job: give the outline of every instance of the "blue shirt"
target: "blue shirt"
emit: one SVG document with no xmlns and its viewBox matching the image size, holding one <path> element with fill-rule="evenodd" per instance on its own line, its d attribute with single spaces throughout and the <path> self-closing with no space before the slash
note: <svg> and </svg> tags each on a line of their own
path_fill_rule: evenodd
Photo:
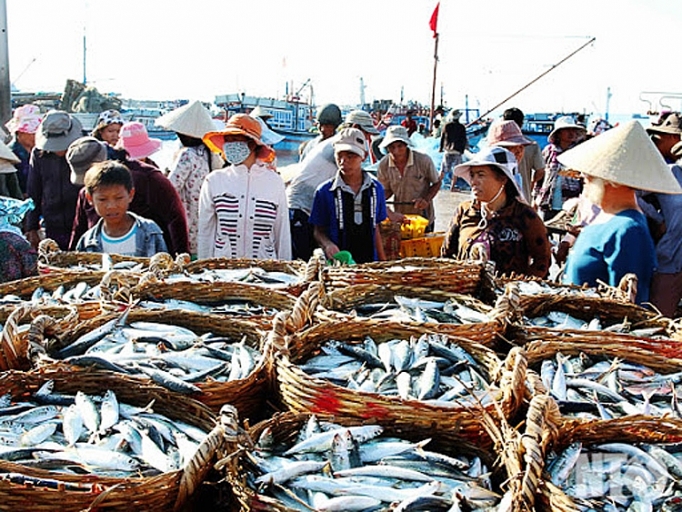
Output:
<svg viewBox="0 0 682 512">
<path fill-rule="evenodd" d="M 624 275 L 628 273 L 636 273 L 638 280 L 637 303 L 649 301 L 649 291 L 652 275 L 657 265 L 654 243 L 649 232 L 645 216 L 637 210 L 626 210 L 615 215 L 605 223 L 593 223 L 583 228 L 568 258 L 564 276 L 564 282 L 579 285 L 586 284 L 596 287 L 598 279 L 612 286 L 617 286 Z"/>
<path fill-rule="evenodd" d="M 665 194 L 657 193 L 656 196 L 661 208 L 661 212 L 666 225 L 666 231 L 656 246 L 656 253 L 659 265 L 657 269 L 658 273 L 678 273 L 682 271 L 682 194 Z M 682 187 L 682 167 L 679 165 L 670 165 L 671 170 L 678 182 Z"/>
</svg>

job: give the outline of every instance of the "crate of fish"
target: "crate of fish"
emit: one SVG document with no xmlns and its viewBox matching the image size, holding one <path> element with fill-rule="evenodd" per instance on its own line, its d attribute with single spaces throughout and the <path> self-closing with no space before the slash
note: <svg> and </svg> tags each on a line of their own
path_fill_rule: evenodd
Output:
<svg viewBox="0 0 682 512">
<path fill-rule="evenodd" d="M 497 344 L 507 325 L 505 312 L 497 310 L 471 296 L 445 291 L 438 288 L 429 288 L 390 284 L 386 285 L 366 284 L 334 290 L 326 295 L 324 305 L 328 310 L 340 312 L 354 317 L 405 323 L 423 324 L 438 332 L 464 337 L 486 346 L 493 347 Z"/>
<path fill-rule="evenodd" d="M 270 384 L 269 371 L 266 365 L 264 333 L 256 324 L 243 320 L 179 310 L 150 310 L 130 308 L 122 313 L 111 313 L 79 324 L 68 332 L 51 334 L 34 324 L 27 351 L 35 366 L 49 368 L 54 366 L 71 368 L 75 378 L 90 367 L 130 376 L 139 381 L 152 381 L 176 393 L 190 396 L 205 404 L 217 413 L 224 404 L 229 403 L 236 407 L 243 418 L 258 419 L 264 414 L 266 397 Z"/>
<path fill-rule="evenodd" d="M 43 370 L 39 372 L 5 372 L 0 382 L 0 500 L 4 510 L 35 512 L 59 510 L 77 512 L 88 510 L 128 511 L 132 510 L 161 511 L 178 510 L 192 493 L 204 480 L 215 458 L 222 458 L 227 436 L 206 406 L 185 396 L 179 396 L 162 388 L 109 372 L 83 372 L 76 377 L 71 371 Z"/>
<path fill-rule="evenodd" d="M 436 288 L 446 291 L 463 294 L 476 295 L 479 291 L 482 284 L 485 263 L 477 261 L 461 261 L 449 259 L 433 258 L 405 258 L 397 261 L 376 262 L 340 267 L 327 267 L 322 270 L 322 280 L 326 289 L 330 291 L 351 286 L 366 284 L 409 286 L 429 288 Z"/>
<path fill-rule="evenodd" d="M 375 421 L 380 424 L 436 434 L 456 445 L 463 441 L 483 445 L 490 443 L 480 423 L 476 408 L 482 406 L 495 414 L 499 411 L 508 417 L 515 413 L 525 394 L 525 359 L 520 351 L 517 359 L 503 363 L 491 349 L 466 339 L 437 333 L 425 327 L 390 322 L 357 319 L 325 322 L 273 342 L 274 347 L 283 347 L 275 352 L 275 368 L 279 397 L 283 405 L 291 411 L 313 413 L 326 419 L 346 417 Z"/>
<path fill-rule="evenodd" d="M 415 433 L 376 424 L 344 421 L 327 422 L 313 415 L 284 413 L 252 427 L 248 432 L 251 443 L 245 443 L 227 459 L 222 469 L 244 511 L 272 511 L 287 512 L 301 510 L 331 511 L 335 510 L 352 511 L 465 510 L 480 511 L 494 509 L 499 503 L 501 498 L 489 473 L 491 455 L 463 445 L 451 453 L 440 450 L 437 438 L 424 438 Z"/>
</svg>

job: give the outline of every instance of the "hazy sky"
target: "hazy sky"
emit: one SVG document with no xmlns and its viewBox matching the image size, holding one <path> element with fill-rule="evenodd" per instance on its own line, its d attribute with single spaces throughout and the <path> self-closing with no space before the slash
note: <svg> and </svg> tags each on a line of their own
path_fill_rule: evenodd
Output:
<svg viewBox="0 0 682 512">
<path fill-rule="evenodd" d="M 297 91 L 309 78 L 316 103 L 359 104 L 361 77 L 365 84 L 365 100 L 384 99 L 400 100 L 402 89 L 404 99 L 430 103 L 433 72 L 434 39 L 428 25 L 436 0 L 116 0 L 6 0 L 7 8 L 11 82 L 20 90 L 62 91 L 67 78 L 83 79 L 83 33 L 87 35 L 87 79 L 102 92 L 115 92 L 134 99 L 214 99 L 216 95 L 236 92 L 273 97 L 283 96 L 287 82 Z M 570 54 L 594 36 L 596 41 L 559 66 L 501 108 L 514 105 L 527 112 L 567 110 L 603 114 L 610 86 L 610 113 L 645 113 L 649 105 L 639 100 L 641 91 L 682 92 L 681 50 L 682 0 L 577 0 L 557 2 L 542 0 L 441 0 L 438 28 L 440 36 L 436 103 L 440 102 L 441 88 L 446 105 L 462 108 L 468 95 L 469 105 L 486 111 Z M 301 96 L 308 97 L 311 88 L 305 86 Z"/>
</svg>

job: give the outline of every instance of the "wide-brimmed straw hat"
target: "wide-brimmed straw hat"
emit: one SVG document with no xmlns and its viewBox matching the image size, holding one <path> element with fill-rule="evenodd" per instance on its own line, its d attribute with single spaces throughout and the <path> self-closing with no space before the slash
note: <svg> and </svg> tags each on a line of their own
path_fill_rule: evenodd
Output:
<svg viewBox="0 0 682 512">
<path fill-rule="evenodd" d="M 11 119 L 5 125 L 11 134 L 18 132 L 33 134 L 36 133 L 42 120 L 42 116 L 38 106 L 31 104 L 27 104 L 16 108 Z"/>
<path fill-rule="evenodd" d="M 387 128 L 386 133 L 382 141 L 379 145 L 380 149 L 384 149 L 394 142 L 398 141 L 403 142 L 409 146 L 413 146 L 413 143 L 410 138 L 408 132 L 406 128 L 400 125 L 392 125 Z"/>
<path fill-rule="evenodd" d="M 131 158 L 136 160 L 143 159 L 150 156 L 161 148 L 163 143 L 160 139 L 150 138 L 144 124 L 140 122 L 135 121 L 124 123 L 121 129 L 119 139 L 115 147 L 117 149 L 125 149 Z"/>
<path fill-rule="evenodd" d="M 8 174 L 18 171 L 14 164 L 20 163 L 20 159 L 12 152 L 10 148 L 1 141 L 0 142 L 0 174 Z"/>
<path fill-rule="evenodd" d="M 559 162 L 568 168 L 615 183 L 642 190 L 661 193 L 682 193 L 682 189 L 659 152 L 639 122 L 633 120 L 622 124 L 567 151 L 558 156 Z"/>
<path fill-rule="evenodd" d="M 64 111 L 52 110 L 47 113 L 41 123 L 35 137 L 35 147 L 42 150 L 50 152 L 55 152 L 66 151 L 71 143 L 82 136 L 82 126 L 78 119 L 70 115 Z"/>
<path fill-rule="evenodd" d="M 229 118 L 223 130 L 217 131 L 212 131 L 205 134 L 203 138 L 204 143 L 214 152 L 219 153 L 225 158 L 223 147 L 225 142 L 225 136 L 230 135 L 243 135 L 253 140 L 259 147 L 258 157 L 264 161 L 275 155 L 275 151 L 262 140 L 262 133 L 261 126 L 258 120 L 246 114 L 236 114 Z"/>
<path fill-rule="evenodd" d="M 556 143 L 556 137 L 557 133 L 561 130 L 568 129 L 574 129 L 582 131 L 584 133 L 586 133 L 586 127 L 577 123 L 572 116 L 562 116 L 555 121 L 553 129 L 548 136 L 548 140 L 552 143 Z"/>
<path fill-rule="evenodd" d="M 163 115 L 156 119 L 155 124 L 167 130 L 173 131 L 177 133 L 200 139 L 207 133 L 216 129 L 210 114 L 200 101 L 194 101 L 171 111 Z"/>
<path fill-rule="evenodd" d="M 467 183 L 471 183 L 471 178 L 469 172 L 472 167 L 481 166 L 491 166 L 501 171 L 515 187 L 519 200 L 524 197 L 514 177 L 517 172 L 518 166 L 517 160 L 511 152 L 503 147 L 495 146 L 491 146 L 480 151 L 474 154 L 474 158 L 462 164 L 455 166 L 453 171 L 454 176 L 463 178 Z"/>
<path fill-rule="evenodd" d="M 524 146 L 532 144 L 531 140 L 524 136 L 516 121 L 499 119 L 493 122 L 490 127 L 486 137 L 486 141 L 489 146 L 499 146 L 506 147 L 522 145 Z"/>
</svg>

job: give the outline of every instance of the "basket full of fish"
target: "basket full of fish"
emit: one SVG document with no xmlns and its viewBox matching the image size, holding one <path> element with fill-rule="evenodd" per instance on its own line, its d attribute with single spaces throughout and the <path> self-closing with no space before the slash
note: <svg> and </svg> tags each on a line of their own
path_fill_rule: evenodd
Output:
<svg viewBox="0 0 682 512">
<path fill-rule="evenodd" d="M 482 285 L 485 263 L 478 261 L 464 261 L 436 258 L 405 258 L 398 261 L 374 262 L 348 266 L 330 266 L 322 269 L 322 280 L 326 289 L 330 292 L 340 288 L 365 284 L 408 286 L 431 288 L 462 294 L 476 295 Z"/>
<path fill-rule="evenodd" d="M 139 272 L 149 269 L 150 263 L 150 258 L 143 257 L 127 256 L 116 254 L 60 250 L 59 246 L 52 239 L 45 239 L 40 242 L 38 250 L 38 261 L 40 272 L 44 274 L 57 273 L 65 270 L 84 271 L 99 271 L 106 272 L 112 270 L 131 270 Z M 170 254 L 165 256 L 170 259 Z"/>
<path fill-rule="evenodd" d="M 471 296 L 436 289 L 392 284 L 388 285 L 365 284 L 335 290 L 325 296 L 325 304 L 327 309 L 344 313 L 354 317 L 405 323 L 424 324 L 439 332 L 467 338 L 489 347 L 497 344 L 499 335 L 503 334 L 507 324 L 503 319 L 504 313 L 496 310 Z"/>
<path fill-rule="evenodd" d="M 17 511 L 147 510 L 158 512 L 178 509 L 202 482 L 211 466 L 213 457 L 221 455 L 226 438 L 207 407 L 185 396 L 179 396 L 155 385 L 147 385 L 113 373 L 83 373 L 76 378 L 71 371 L 44 370 L 39 372 L 6 372 L 0 382 L 0 499 L 3 509 Z"/>
<path fill-rule="evenodd" d="M 174 310 L 149 310 L 130 308 L 121 313 L 104 315 L 80 324 L 65 333 L 52 332 L 49 316 L 34 320 L 26 354 L 35 366 L 47 368 L 53 367 L 70 368 L 75 378 L 93 368 L 144 381 L 150 380 L 174 393 L 191 396 L 205 404 L 217 413 L 224 404 L 233 404 L 244 418 L 259 418 L 263 411 L 266 391 L 270 383 L 263 346 L 263 333 L 256 324 L 244 320 L 228 319 L 221 316 Z"/>
<path fill-rule="evenodd" d="M 478 409 L 483 408 L 509 417 L 515 412 L 525 393 L 525 359 L 520 351 L 514 354 L 518 357 L 502 362 L 492 350 L 469 340 L 438 333 L 421 326 L 382 321 L 356 319 L 321 323 L 303 331 L 273 341 L 277 384 L 281 401 L 290 410 L 302 413 L 312 413 L 326 419 L 346 417 L 374 421 L 378 424 L 417 430 L 429 436 L 437 436 L 456 444 L 465 441 L 486 446 L 489 441 L 480 423 Z"/>
<path fill-rule="evenodd" d="M 438 450 L 435 440 L 397 433 L 389 427 L 371 423 L 324 421 L 313 415 L 285 413 L 254 426 L 248 432 L 248 439 L 224 462 L 223 471 L 244 511 L 374 511 L 379 512 L 421 510 L 437 511 L 460 510 L 494 510 L 501 496 L 494 488 L 485 460 L 490 457 L 459 449 L 449 454 Z"/>
</svg>

